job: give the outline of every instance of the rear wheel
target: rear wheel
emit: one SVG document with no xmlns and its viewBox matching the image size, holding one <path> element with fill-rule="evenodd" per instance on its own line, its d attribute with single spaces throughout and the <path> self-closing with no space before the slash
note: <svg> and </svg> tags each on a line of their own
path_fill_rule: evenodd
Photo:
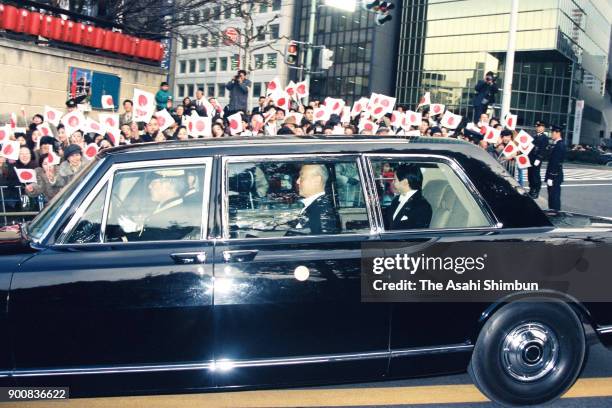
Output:
<svg viewBox="0 0 612 408">
<path fill-rule="evenodd" d="M 522 301 L 505 305 L 487 321 L 478 338 L 468 370 L 476 386 L 489 398 L 504 405 L 525 405 L 540 404 L 551 401 L 561 396 L 576 380 L 582 368 L 585 356 L 586 345 L 584 329 L 576 313 L 566 304 L 559 301 L 551 300 L 532 302 Z"/>
</svg>

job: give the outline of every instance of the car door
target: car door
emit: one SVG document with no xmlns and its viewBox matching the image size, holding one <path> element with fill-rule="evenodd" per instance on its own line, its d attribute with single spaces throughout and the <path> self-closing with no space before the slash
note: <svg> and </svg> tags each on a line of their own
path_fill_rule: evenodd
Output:
<svg viewBox="0 0 612 408">
<path fill-rule="evenodd" d="M 215 288 L 214 297 L 215 343 L 218 386 L 319 382 L 328 379 L 379 378 L 386 372 L 388 359 L 389 307 L 383 304 L 366 304 L 360 302 L 360 260 L 362 243 L 376 241 L 377 237 L 372 228 L 370 208 L 363 196 L 363 172 L 357 157 L 347 155 L 327 156 L 237 157 L 225 158 L 222 164 L 223 184 L 222 220 L 224 233 L 215 246 Z M 308 204 L 314 206 L 322 202 L 333 203 L 329 212 L 321 211 L 319 219 L 304 220 L 302 212 L 310 214 L 308 208 L 300 208 L 300 189 L 297 185 L 300 171 L 306 164 L 309 170 L 322 173 L 315 180 L 327 180 L 318 186 L 318 201 Z"/>
<path fill-rule="evenodd" d="M 10 323 L 12 330 L 16 375 L 24 377 L 48 374 L 173 372 L 209 367 L 213 360 L 212 313 L 212 266 L 213 244 L 207 239 L 209 194 L 212 163 L 211 157 L 115 164 L 87 195 L 74 216 L 65 226 L 58 242 L 25 262 L 14 274 L 10 297 Z M 197 373 L 201 387 L 211 383 L 211 377 Z"/>
<path fill-rule="evenodd" d="M 412 154 L 394 154 L 378 155 L 370 154 L 365 158 L 375 199 L 375 210 L 381 230 L 381 244 L 385 249 L 385 256 L 394 257 L 397 252 L 418 258 L 425 253 L 434 252 L 449 245 L 460 245 L 497 232 L 499 228 L 493 214 L 461 168 L 452 160 L 443 156 Z M 392 302 L 392 323 L 390 341 L 392 355 L 389 371 L 389 376 L 422 375 L 446 370 L 450 372 L 465 369 L 473 346 L 468 340 L 475 330 L 480 314 L 486 306 L 480 303 L 424 302 L 396 302 Z M 402 194 L 418 194 L 425 200 L 432 211 L 403 211 L 397 208 Z M 414 184 L 409 191 L 403 191 L 397 176 L 405 180 L 404 186 Z M 410 208 L 423 208 L 409 200 L 404 204 Z M 424 221 L 411 219 L 412 216 L 430 218 Z M 400 252 L 396 251 L 397 246 L 403 248 Z"/>
</svg>

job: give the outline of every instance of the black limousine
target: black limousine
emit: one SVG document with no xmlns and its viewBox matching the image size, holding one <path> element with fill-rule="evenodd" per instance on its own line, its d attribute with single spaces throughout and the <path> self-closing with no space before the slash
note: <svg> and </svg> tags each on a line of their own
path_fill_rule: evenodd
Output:
<svg viewBox="0 0 612 408">
<path fill-rule="evenodd" d="M 560 293 L 534 293 L 487 302 L 364 302 L 361 295 L 361 249 L 364 244 L 457 243 L 478 240 L 504 245 L 510 242 L 554 242 L 554 251 L 563 251 L 565 243 L 611 243 L 612 220 L 565 213 L 546 214 L 499 164 L 482 150 L 463 141 L 427 138 L 365 138 L 358 137 L 236 138 L 156 143 L 119 147 L 102 152 L 34 219 L 13 236 L 4 236 L 0 245 L 0 386 L 71 386 L 71 395 L 106 395 L 274 387 L 387 379 L 469 371 L 477 387 L 490 398 L 506 405 L 537 404 L 559 397 L 577 380 L 587 356 L 584 326 L 591 325 L 604 345 L 612 346 L 612 309 L 609 303 L 575 299 Z M 529 260 L 533 269 L 551 269 L 550 257 Z M 406 186 L 414 187 L 411 213 L 404 212 Z"/>
</svg>

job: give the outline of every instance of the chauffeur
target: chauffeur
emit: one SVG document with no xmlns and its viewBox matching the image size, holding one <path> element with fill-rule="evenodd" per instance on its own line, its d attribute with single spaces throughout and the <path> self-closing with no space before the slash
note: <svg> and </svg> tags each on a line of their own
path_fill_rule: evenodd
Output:
<svg viewBox="0 0 612 408">
<path fill-rule="evenodd" d="M 562 138 L 561 128 L 557 126 L 551 126 L 552 133 L 551 138 L 554 144 L 550 156 L 545 176 L 545 178 L 548 188 L 548 205 L 550 209 L 559 211 L 561 207 L 560 201 L 561 199 L 561 185 L 563 181 L 563 164 L 566 152 L 566 148 Z"/>
</svg>

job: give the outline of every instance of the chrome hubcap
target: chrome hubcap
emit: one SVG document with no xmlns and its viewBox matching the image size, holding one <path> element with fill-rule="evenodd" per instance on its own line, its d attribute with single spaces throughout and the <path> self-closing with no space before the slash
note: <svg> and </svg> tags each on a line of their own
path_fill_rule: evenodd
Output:
<svg viewBox="0 0 612 408">
<path fill-rule="evenodd" d="M 557 365 L 559 354 L 559 344 L 556 336 L 549 327 L 541 323 L 525 323 L 516 327 L 507 334 L 503 342 L 502 355 L 502 361 L 504 368 L 509 375 L 515 379 L 524 382 L 531 382 L 542 378 L 552 371 Z"/>
</svg>

